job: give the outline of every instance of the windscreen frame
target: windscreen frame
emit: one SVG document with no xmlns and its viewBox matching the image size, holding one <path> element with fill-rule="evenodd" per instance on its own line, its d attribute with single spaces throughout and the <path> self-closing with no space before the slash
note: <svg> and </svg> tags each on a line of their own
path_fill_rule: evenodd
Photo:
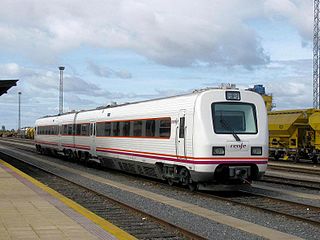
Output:
<svg viewBox="0 0 320 240">
<path fill-rule="evenodd" d="M 259 133 L 257 117 L 257 112 L 255 104 L 246 102 L 231 102 L 227 101 L 229 102 L 213 102 L 211 105 L 211 110 L 212 126 L 215 134 L 234 134 L 232 133 L 239 134 L 245 134 L 254 135 Z M 234 130 L 233 132 L 232 130 L 226 131 L 227 130 L 223 131 L 223 132 L 216 129 L 215 121 L 216 105 L 219 105 L 217 104 L 228 105 L 244 105 L 251 106 L 253 118 L 254 125 L 255 127 L 255 131 L 246 132 Z"/>
</svg>

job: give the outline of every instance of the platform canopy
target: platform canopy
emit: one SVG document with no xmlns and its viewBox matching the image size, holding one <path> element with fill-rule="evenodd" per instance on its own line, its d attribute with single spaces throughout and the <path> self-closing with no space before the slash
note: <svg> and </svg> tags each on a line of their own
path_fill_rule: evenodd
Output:
<svg viewBox="0 0 320 240">
<path fill-rule="evenodd" d="M 16 86 L 16 82 L 19 80 L 0 80 L 0 96 L 7 92 L 11 87 Z"/>
</svg>

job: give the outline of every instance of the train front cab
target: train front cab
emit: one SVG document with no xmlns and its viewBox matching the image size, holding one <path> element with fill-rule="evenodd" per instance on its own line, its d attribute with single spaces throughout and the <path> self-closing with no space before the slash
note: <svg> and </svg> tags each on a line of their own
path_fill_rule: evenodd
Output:
<svg viewBox="0 0 320 240">
<path fill-rule="evenodd" d="M 211 182 L 217 184 L 238 184 L 249 183 L 253 180 L 260 179 L 266 170 L 268 155 L 268 138 L 267 115 L 265 106 L 261 96 L 255 93 L 247 91 L 231 90 L 214 90 L 205 92 L 197 98 L 196 106 L 194 128 L 194 135 L 193 139 L 194 149 L 195 168 L 191 175 L 194 181 L 200 182 Z"/>
</svg>

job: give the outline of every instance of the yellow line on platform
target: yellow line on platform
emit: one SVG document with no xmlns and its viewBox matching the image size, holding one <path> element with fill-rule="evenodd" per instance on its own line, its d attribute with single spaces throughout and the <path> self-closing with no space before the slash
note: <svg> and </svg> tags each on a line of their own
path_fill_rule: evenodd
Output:
<svg viewBox="0 0 320 240">
<path fill-rule="evenodd" d="M 114 225 L 108 221 L 100 217 L 68 198 L 64 196 L 47 186 L 43 184 L 37 180 L 24 173 L 16 168 L 0 159 L 0 164 L 9 168 L 22 177 L 26 179 L 30 182 L 36 186 L 40 188 L 65 204 L 88 219 L 95 223 L 118 239 L 128 240 L 133 239 L 131 240 L 136 239 L 136 238 Z"/>
</svg>

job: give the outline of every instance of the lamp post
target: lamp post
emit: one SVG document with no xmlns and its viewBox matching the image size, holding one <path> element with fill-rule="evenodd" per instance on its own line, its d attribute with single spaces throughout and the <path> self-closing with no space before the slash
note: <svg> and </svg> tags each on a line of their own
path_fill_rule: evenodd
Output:
<svg viewBox="0 0 320 240">
<path fill-rule="evenodd" d="M 64 66 L 60 66 L 59 68 L 60 72 L 60 80 L 59 95 L 59 114 L 62 114 L 63 112 L 63 71 L 65 68 Z"/>
<path fill-rule="evenodd" d="M 18 92 L 18 134 L 20 134 L 21 126 L 21 92 Z"/>
</svg>

